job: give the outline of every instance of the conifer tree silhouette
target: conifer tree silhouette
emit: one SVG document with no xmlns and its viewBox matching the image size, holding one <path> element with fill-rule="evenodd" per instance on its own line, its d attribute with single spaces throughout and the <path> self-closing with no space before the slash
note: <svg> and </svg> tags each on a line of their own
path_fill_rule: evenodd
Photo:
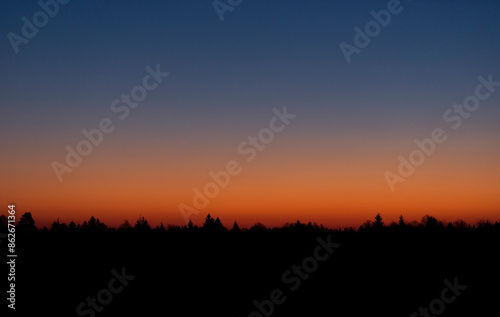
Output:
<svg viewBox="0 0 500 317">
<path fill-rule="evenodd" d="M 373 221 L 372 226 L 373 229 L 375 230 L 379 230 L 383 228 L 384 228 L 384 224 L 381 216 L 379 212 L 375 217 L 375 221 Z"/>
<path fill-rule="evenodd" d="M 214 230 L 218 231 L 219 232 L 224 231 L 226 230 L 222 224 L 219 218 L 218 217 L 215 219 L 214 226 Z"/>
<path fill-rule="evenodd" d="M 203 225 L 203 229 L 209 231 L 213 230 L 215 226 L 215 220 L 210 216 L 212 215 L 208 214 Z"/>
<path fill-rule="evenodd" d="M 235 221 L 232 228 L 232 232 L 240 232 L 241 230 L 239 226 L 236 221 Z"/>
<path fill-rule="evenodd" d="M 398 224 L 399 227 L 401 228 L 405 228 L 406 226 L 405 220 L 404 219 L 402 215 L 400 215 L 398 219 L 399 219 Z"/>
</svg>

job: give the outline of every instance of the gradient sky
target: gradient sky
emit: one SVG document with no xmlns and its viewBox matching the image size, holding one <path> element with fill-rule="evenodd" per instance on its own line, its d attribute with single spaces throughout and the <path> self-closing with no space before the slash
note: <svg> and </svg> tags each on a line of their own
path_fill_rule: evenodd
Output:
<svg viewBox="0 0 500 317">
<path fill-rule="evenodd" d="M 141 214 L 153 224 L 185 224 L 178 207 L 181 202 L 192 206 L 193 188 L 202 188 L 210 179 L 208 172 L 222 170 L 230 159 L 241 163 L 242 171 L 200 214 L 190 218 L 200 225 L 208 212 L 219 217 L 226 226 L 236 220 L 245 227 L 259 221 L 271 226 L 296 221 L 314 221 L 330 226 L 356 226 L 380 212 L 387 223 L 402 214 L 412 221 L 428 213 L 445 220 L 500 220 L 500 142 L 500 87 L 454 132 L 442 118 L 443 112 L 473 93 L 480 75 L 500 81 L 500 1 L 401 1 L 403 9 L 348 65 L 338 45 L 343 41 L 353 45 L 354 29 L 374 20 L 369 11 L 386 9 L 387 1 L 244 1 L 220 21 L 211 1 L 72 1 L 60 7 L 58 12 L 16 55 L 6 35 L 11 31 L 20 35 L 23 15 L 30 19 L 40 8 L 35 1 L 8 0 L 0 2 L 0 88 L 0 206 L 15 203 L 19 213 L 30 211 L 39 225 L 49 225 L 57 216 L 63 221 L 81 222 L 93 215 L 113 226 L 127 219 L 133 223 Z M 443 128 L 449 137 L 393 194 L 384 178 L 384 171 L 397 171 L 399 154 L 407 157 L 416 147 L 412 141 L 429 137 L 433 128 Z M 74 148 L 83 137 L 81 130 L 96 128 L 101 118 L 110 118 L 117 128 L 59 184 L 51 165 L 53 161 L 64 162 L 68 145 Z M 157 66 L 170 74 L 123 122 L 110 109 L 111 102 L 142 82 L 147 66 Z M 274 109 L 286 108 L 297 117 L 250 163 L 236 151 L 237 145 L 269 124 Z"/>
</svg>

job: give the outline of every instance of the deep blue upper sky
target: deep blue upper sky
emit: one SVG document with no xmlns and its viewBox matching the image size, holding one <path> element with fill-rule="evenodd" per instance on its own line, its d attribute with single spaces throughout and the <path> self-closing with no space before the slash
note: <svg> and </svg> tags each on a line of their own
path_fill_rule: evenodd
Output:
<svg viewBox="0 0 500 317">
<path fill-rule="evenodd" d="M 285 104 L 299 102 L 324 113 L 329 121 L 336 120 L 327 114 L 347 115 L 351 112 L 387 111 L 386 107 L 398 107 L 413 111 L 416 102 L 420 112 L 435 105 L 423 101 L 426 94 L 435 103 L 446 102 L 447 97 L 461 98 L 456 92 L 471 90 L 477 74 L 498 73 L 500 46 L 498 38 L 500 3 L 493 1 L 402 1 L 403 11 L 392 17 L 391 23 L 358 55 L 353 55 L 351 65 L 347 64 L 339 48 L 342 41 L 352 44 L 355 26 L 361 27 L 372 18 L 368 12 L 384 9 L 388 1 L 245 1 L 232 12 L 226 13 L 224 22 L 220 21 L 210 1 L 73 1 L 60 8 L 59 12 L 27 45 L 21 44 L 19 55 L 14 53 L 6 36 L 8 32 L 20 33 L 23 16 L 30 17 L 40 9 L 35 1 L 5 1 L 0 5 L 1 29 L 5 39 L 0 42 L 2 95 L 0 100 L 2 113 L 16 113 L 23 107 L 31 107 L 30 112 L 64 111 L 69 106 L 84 116 L 90 110 L 81 110 L 83 100 L 97 108 L 111 101 L 115 95 L 140 80 L 144 67 L 158 63 L 171 73 L 169 95 L 170 106 L 182 107 L 179 111 L 207 112 L 245 109 L 262 106 L 266 109 L 273 103 Z"/>
<path fill-rule="evenodd" d="M 386 7 L 387 1 L 245 1 L 232 12 L 226 12 L 224 22 L 220 21 L 210 1 L 73 1 L 61 7 L 59 12 L 27 45 L 21 44 L 19 53 L 15 54 L 6 36 L 8 32 L 20 33 L 23 15 L 29 18 L 40 9 L 35 1 L 3 1 L 0 7 L 1 31 L 5 38 L 0 43 L 2 92 L 0 99 L 1 113 L 15 115 L 22 111 L 25 119 L 37 120 L 38 115 L 49 113 L 56 116 L 70 109 L 84 117 L 98 112 L 124 91 L 132 87 L 142 78 L 145 66 L 158 64 L 171 73 L 169 88 L 156 93 L 169 103 L 168 111 L 190 112 L 193 121 L 215 112 L 245 113 L 249 120 L 260 108 L 266 112 L 271 105 L 287 104 L 322 114 L 317 120 L 339 123 L 371 117 L 383 112 L 383 119 L 400 118 L 399 109 L 404 109 L 413 117 L 444 103 L 447 107 L 451 100 L 459 101 L 473 86 L 478 74 L 499 73 L 500 42 L 498 38 L 500 3 L 493 1 L 402 1 L 403 9 L 359 55 L 352 55 L 352 64 L 347 64 L 339 48 L 342 41 L 352 44 L 355 26 L 363 27 L 371 19 L 370 10 L 378 11 Z"/>
</svg>

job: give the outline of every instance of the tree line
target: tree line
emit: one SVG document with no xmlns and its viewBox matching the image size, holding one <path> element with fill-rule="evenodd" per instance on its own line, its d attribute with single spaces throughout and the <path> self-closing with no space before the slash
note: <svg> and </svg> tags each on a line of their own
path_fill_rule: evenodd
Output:
<svg viewBox="0 0 500 317">
<path fill-rule="evenodd" d="M 267 227 L 263 224 L 259 222 L 248 228 L 240 228 L 236 220 L 230 229 L 226 228 L 222 223 L 218 217 L 214 218 L 208 213 L 202 226 L 194 225 L 191 220 L 187 225 L 180 226 L 176 225 L 170 225 L 164 226 L 163 223 L 153 228 L 144 217 L 139 217 L 133 225 L 126 220 L 117 228 L 106 225 L 97 218 L 92 216 L 81 224 L 76 224 L 73 220 L 68 224 L 57 219 L 48 227 L 38 228 L 30 211 L 21 216 L 16 226 L 16 231 L 25 233 L 40 232 L 111 232 L 115 231 L 124 232 L 137 232 L 160 231 L 183 232 L 261 232 L 283 230 L 309 230 L 314 231 L 332 230 L 314 222 L 302 223 L 298 220 L 294 223 L 287 223 L 280 227 Z M 420 222 L 415 220 L 407 222 L 401 214 L 396 222 L 386 225 L 383 220 L 379 212 L 372 220 L 366 220 L 357 230 L 351 227 L 338 228 L 334 231 L 351 232 L 390 232 L 413 231 L 466 231 L 491 230 L 500 231 L 500 223 L 487 220 L 481 220 L 474 224 L 470 224 L 462 220 L 458 220 L 451 222 L 447 222 L 441 221 L 432 216 L 428 215 L 423 216 Z M 4 215 L 0 215 L 0 228 L 7 229 L 7 217 Z"/>
</svg>

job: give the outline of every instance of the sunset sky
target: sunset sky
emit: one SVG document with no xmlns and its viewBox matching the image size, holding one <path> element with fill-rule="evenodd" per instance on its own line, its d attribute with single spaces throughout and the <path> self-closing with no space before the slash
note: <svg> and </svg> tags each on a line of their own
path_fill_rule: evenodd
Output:
<svg viewBox="0 0 500 317">
<path fill-rule="evenodd" d="M 186 224 L 178 204 L 193 206 L 194 187 L 201 190 L 212 180 L 208 173 L 224 170 L 229 160 L 237 161 L 241 170 L 198 214 L 189 217 L 196 224 L 201 224 L 208 212 L 229 226 L 236 220 L 243 227 L 259 222 L 272 226 L 297 221 L 312 221 L 332 227 L 355 226 L 380 213 L 387 224 L 402 214 L 409 220 L 419 220 L 427 213 L 444 220 L 500 220 L 500 123 L 500 87 L 496 88 L 456 130 L 442 115 L 474 94 L 482 76 L 500 83 L 500 1 L 401 1 L 402 12 L 392 16 L 390 22 L 348 63 L 339 46 L 342 41 L 352 45 L 356 26 L 363 30 L 367 22 L 375 20 L 369 12 L 387 9 L 387 1 L 365 1 L 354 4 L 349 1 L 244 1 L 220 19 L 211 1 L 71 1 L 63 6 L 35 36 L 14 50 L 7 35 L 11 32 L 22 36 L 23 18 L 31 19 L 41 9 L 37 2 L 7 0 L 0 3 L 0 28 L 4 38 L 0 42 L 0 207 L 15 203 L 18 213 L 30 211 L 40 227 L 56 220 L 82 222 L 92 215 L 115 227 L 127 219 L 133 223 L 141 214 L 152 224 Z M 397 174 L 400 154 L 407 159 L 412 151 L 418 149 L 413 140 L 429 138 L 436 127 L 444 130 L 448 138 L 402 183 L 396 184 L 394 193 L 383 176 L 386 170 Z M 82 130 L 93 130 L 107 117 L 115 127 L 71 173 L 65 173 L 60 183 L 52 166 L 54 161 L 65 164 L 68 146 L 74 149 L 84 137 Z M 238 150 L 238 145 L 268 126 L 276 111 L 285 109 L 296 116 L 250 163 Z M 169 73 L 125 119 L 111 109 L 113 101 L 142 83 L 148 67 Z"/>
</svg>

